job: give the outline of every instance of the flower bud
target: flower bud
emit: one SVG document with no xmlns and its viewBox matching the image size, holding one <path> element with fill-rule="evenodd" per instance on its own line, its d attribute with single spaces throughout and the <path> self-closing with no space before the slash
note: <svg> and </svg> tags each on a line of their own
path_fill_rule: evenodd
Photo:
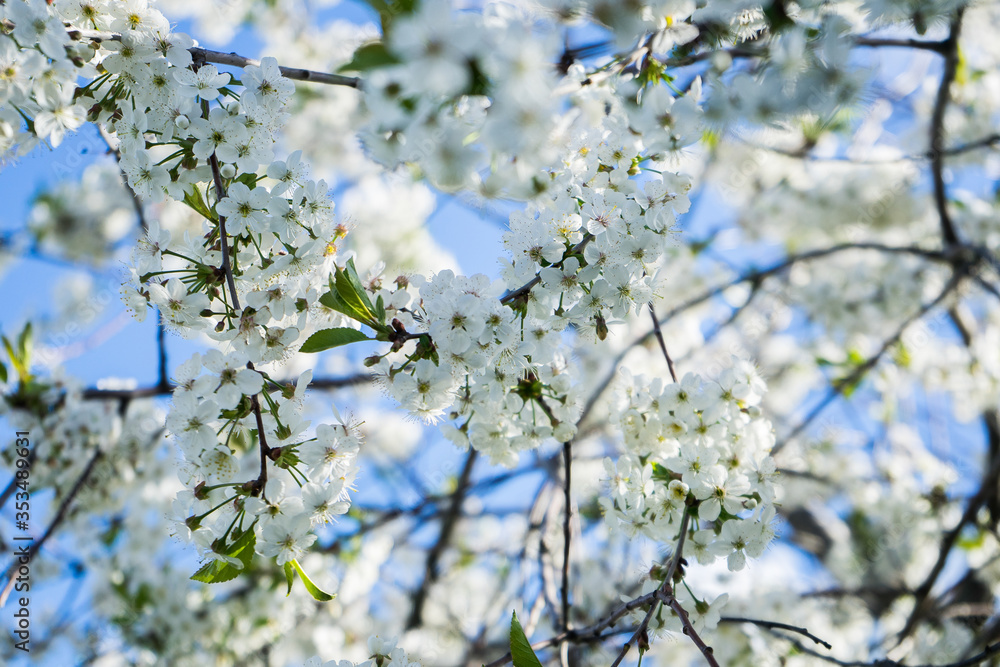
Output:
<svg viewBox="0 0 1000 667">
<path fill-rule="evenodd" d="M 174 122 L 177 128 L 182 130 L 186 130 L 190 126 L 190 122 L 189 118 L 185 115 L 181 114 L 175 118 Z"/>
<path fill-rule="evenodd" d="M 230 179 L 234 178 L 237 172 L 236 168 L 230 164 L 225 164 L 221 167 L 220 172 L 223 178 Z"/>
</svg>

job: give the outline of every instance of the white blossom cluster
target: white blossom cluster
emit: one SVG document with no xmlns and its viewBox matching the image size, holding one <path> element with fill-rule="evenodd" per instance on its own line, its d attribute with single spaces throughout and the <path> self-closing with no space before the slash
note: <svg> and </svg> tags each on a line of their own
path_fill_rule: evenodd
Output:
<svg viewBox="0 0 1000 667">
<path fill-rule="evenodd" d="M 556 73 L 549 64 L 558 59 L 558 43 L 549 35 L 532 31 L 530 17 L 494 4 L 492 14 L 462 13 L 455 15 L 449 0 L 429 0 L 419 3 L 413 13 L 392 22 L 378 48 L 389 64 L 372 70 L 364 85 L 365 104 L 372 118 L 362 134 L 373 157 L 390 165 L 402 162 L 416 163 L 434 185 L 447 190 L 475 187 L 486 193 L 514 192 L 521 196 L 531 193 L 533 177 L 559 155 L 550 138 L 557 118 Z M 473 144 L 466 140 L 471 134 L 478 138 Z"/>
<path fill-rule="evenodd" d="M 803 623 L 821 636 L 847 638 L 842 660 L 869 659 L 905 622 L 944 532 L 963 524 L 956 544 L 977 577 L 955 599 L 1000 582 L 994 501 L 962 520 L 966 474 L 947 463 L 968 453 L 925 450 L 921 434 L 891 424 L 897 410 L 925 410 L 906 390 L 917 380 L 951 393 L 955 418 L 988 422 L 1000 395 L 997 316 L 967 287 L 951 315 L 968 341 L 930 330 L 931 345 L 904 336 L 874 357 L 888 336 L 942 290 L 955 266 L 918 251 L 941 247 L 938 211 L 917 193 L 920 167 L 861 168 L 821 141 L 852 134 L 848 158 L 882 128 L 877 103 L 856 128 L 846 117 L 855 102 L 872 93 L 856 49 L 887 24 L 938 40 L 960 4 L 949 0 L 754 5 L 743 2 L 486 2 L 479 12 L 440 1 L 372 3 L 383 29 L 307 26 L 298 3 L 275 0 L 164 3 L 225 33 L 241 21 L 255 22 L 282 63 L 361 73 L 361 84 L 298 96 L 271 57 L 230 72 L 209 62 L 145 0 L 8 0 L 0 8 L 0 148 L 9 159 L 45 142 L 54 147 L 89 119 L 106 129 L 129 185 L 150 211 L 186 206 L 199 220 L 185 229 L 151 219 L 133 255 L 123 297 L 140 319 L 152 305 L 172 331 L 213 346 L 171 371 L 172 403 L 166 416 L 142 402 L 87 401 L 81 389 L 60 378 L 5 381 L 0 409 L 40 442 L 31 483 L 64 495 L 97 450 L 98 477 L 80 491 L 66 522 L 84 548 L 79 558 L 109 589 L 93 606 L 123 630 L 129 664 L 250 664 L 266 653 L 274 664 L 298 664 L 318 650 L 355 661 L 307 661 L 309 667 L 399 667 L 479 661 L 475 647 L 495 648 L 501 620 L 543 580 L 531 625 L 538 637 L 594 621 L 605 611 L 659 587 L 658 565 L 641 584 L 607 576 L 684 544 L 673 594 L 724 665 L 814 664 L 812 658 L 744 625 L 720 624 L 721 611 Z M 574 443 L 573 484 L 562 509 L 555 475 L 538 494 L 544 517 L 510 516 L 475 497 L 460 506 L 420 627 L 402 638 L 409 652 L 370 633 L 404 630 L 413 589 L 401 574 L 427 555 L 413 535 L 444 513 L 439 497 L 395 514 L 356 506 L 357 533 L 318 545 L 322 526 L 349 512 L 361 456 L 410 472 L 420 435 L 403 418 L 309 423 L 305 403 L 316 357 L 302 351 L 325 335 L 337 344 L 366 340 L 367 366 L 404 413 L 441 424 L 448 438 L 520 473 L 519 455 L 557 441 Z M 672 242 L 701 167 L 739 201 L 741 233 L 792 252 L 863 240 L 899 251 L 854 250 L 726 287 L 735 270 L 693 231 L 679 250 Z M 429 243 L 383 252 L 419 233 L 435 199 L 421 179 L 444 191 L 528 200 L 508 220 L 499 280 L 453 271 Z M 132 217 L 128 195 L 95 169 L 74 186 L 38 199 L 31 219 L 35 238 L 67 255 L 106 259 Z M 885 434 L 873 436 L 870 469 L 831 444 L 871 437 L 826 424 L 819 440 L 783 443 L 781 503 L 776 502 L 773 418 L 793 412 L 813 390 L 854 391 L 853 370 L 870 369 Z M 993 8 L 978 4 L 967 12 L 944 143 L 993 145 L 997 82 Z M 792 538 L 849 595 L 844 602 L 739 587 L 738 572 L 770 549 L 778 511 L 793 524 Z M 678 308 L 662 325 L 682 367 L 700 370 L 676 382 L 625 375 L 609 420 L 602 394 L 605 369 L 662 366 L 660 354 L 621 334 L 649 334 L 648 305 Z M 169 531 L 194 545 L 208 572 L 249 575 L 240 588 L 175 586 L 186 574 L 162 553 L 151 521 L 123 509 L 132 503 L 170 519 Z M 889 658 L 941 664 L 975 650 L 973 633 L 951 618 L 921 625 Z M 948 203 L 963 239 L 995 247 L 995 200 L 967 191 Z M 336 212 L 316 160 L 360 181 L 345 185 L 362 220 L 389 219 L 355 233 L 340 200 Z M 300 562 L 337 588 L 339 599 L 319 608 L 300 591 L 276 602 Z M 607 57 L 571 56 L 569 34 L 582 22 L 607 34 Z M 566 535 L 572 617 L 560 618 L 551 583 Z M 894 90 L 922 123 L 937 95 L 901 80 Z M 164 426 L 183 461 L 167 471 L 152 446 Z M 738 348 L 767 368 L 768 392 L 754 365 L 739 359 L 717 374 L 707 370 Z M 680 618 L 664 608 L 649 629 L 688 632 Z M 588 646 L 579 664 L 610 665 L 606 647 Z M 941 440 L 940 406 L 927 403 L 929 440 Z M 760 581 L 792 578 L 779 561 L 761 565 Z M 678 665 L 700 658 L 686 640 L 670 648 Z M 887 153 L 892 159 L 926 160 L 925 127 L 911 154 Z M 699 573 L 723 570 L 725 592 L 701 584 Z M 90 512 L 111 516 L 88 543 Z M 930 40 L 923 55 L 938 59 L 950 47 Z M 625 453 L 616 461 L 604 456 L 623 435 Z M 362 433 L 380 433 L 377 447 L 361 446 Z M 299 127 L 285 128 L 289 108 L 301 113 Z M 122 532 L 141 544 L 122 548 Z"/>
<path fill-rule="evenodd" d="M 71 260 L 100 264 L 115 255 L 115 247 L 134 233 L 135 223 L 134 204 L 126 190 L 122 187 L 120 173 L 109 165 L 92 165 L 86 169 L 78 182 L 65 182 L 35 198 L 31 209 L 28 228 L 36 246 L 44 251 L 60 254 Z"/>
<path fill-rule="evenodd" d="M 724 556 L 730 570 L 742 570 L 748 558 L 759 557 L 773 538 L 775 463 L 768 454 L 775 441 L 769 421 L 762 417 L 758 405 L 767 387 L 752 365 L 746 361 L 737 360 L 714 382 L 689 373 L 678 383 L 629 378 L 615 416 L 625 436 L 626 453 L 616 461 L 605 459 L 605 468 L 610 478 L 611 496 L 600 498 L 609 525 L 630 535 L 643 534 L 667 543 L 677 535 L 685 512 L 696 518 L 696 526 L 686 551 L 704 565 Z"/>
<path fill-rule="evenodd" d="M 288 358 L 313 309 L 344 229 L 338 229 L 325 183 L 310 180 L 296 153 L 284 161 L 273 161 L 274 135 L 286 117 L 283 108 L 294 88 L 271 59 L 244 68 L 239 82 L 213 65 L 193 62 L 190 38 L 170 32 L 165 17 L 144 2 L 52 5 L 19 1 L 4 5 L 5 17 L 15 25 L 12 35 L 0 37 L 11 58 L 28 69 L 6 89 L 4 110 L 34 118 L 28 128 L 38 139 L 57 144 L 83 121 L 86 100 L 91 118 L 115 129 L 121 168 L 138 198 L 155 203 L 167 197 L 187 203 L 204 217 L 204 238 L 173 238 L 154 221 L 135 252 L 124 299 L 142 320 L 149 304 L 157 307 L 164 321 L 186 337 L 205 331 L 226 349 L 196 356 L 177 369 L 177 388 L 167 424 L 184 456 L 183 478 L 189 489 L 175 505 L 181 535 L 194 540 L 208 558 L 242 566 L 228 551 L 235 531 L 256 530 L 256 551 L 282 565 L 298 557 L 316 539 L 311 528 L 345 512 L 358 440 L 355 430 L 345 424 L 322 426 L 308 439 L 300 407 L 310 374 L 301 375 L 294 390 L 285 389 L 255 367 Z M 265 456 L 254 486 L 238 480 L 242 458 L 256 459 L 256 451 L 246 452 L 251 429 Z M 65 47 L 76 28 L 118 32 L 120 38 Z M 275 478 L 266 486 L 266 467 L 273 464 L 299 483 L 294 493 Z M 91 82 L 77 89 L 74 77 L 90 74 Z M 48 57 L 51 76 L 38 68 Z"/>
</svg>

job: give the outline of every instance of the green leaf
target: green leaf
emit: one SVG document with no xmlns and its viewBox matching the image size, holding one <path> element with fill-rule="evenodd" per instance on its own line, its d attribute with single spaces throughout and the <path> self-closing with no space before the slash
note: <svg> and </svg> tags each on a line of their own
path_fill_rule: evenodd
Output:
<svg viewBox="0 0 1000 667">
<path fill-rule="evenodd" d="M 377 298 L 375 305 L 375 314 L 380 324 L 385 324 L 386 316 L 386 312 L 383 299 L 380 294 Z"/>
<path fill-rule="evenodd" d="M 512 620 L 510 630 L 510 650 L 514 667 L 542 667 L 541 663 L 534 652 L 514 612 L 512 616 Z"/>
<path fill-rule="evenodd" d="M 224 551 L 225 555 L 236 558 L 244 565 L 240 569 L 230 563 L 217 560 L 213 560 L 198 570 L 190 579 L 210 584 L 226 582 L 234 579 L 248 569 L 253 559 L 256 539 L 253 527 L 245 531 Z"/>
<path fill-rule="evenodd" d="M 28 322 L 18 339 L 18 350 L 21 362 L 26 369 L 29 369 L 31 365 L 31 359 L 33 348 L 32 323 Z"/>
<path fill-rule="evenodd" d="M 286 598 L 291 592 L 294 578 L 294 574 L 293 569 L 291 563 L 286 562 L 283 567 L 287 583 L 287 589 Z"/>
<path fill-rule="evenodd" d="M 368 324 L 367 318 L 371 314 L 359 309 L 344 300 L 340 295 L 335 287 L 330 291 L 324 294 L 319 298 L 320 303 L 357 321 Z"/>
<path fill-rule="evenodd" d="M 346 267 L 343 271 L 355 292 L 360 295 L 361 298 L 369 311 L 375 310 L 375 306 L 373 305 L 367 292 L 359 276 L 354 263 L 354 259 L 350 258 L 347 263 Z M 338 271 L 340 267 L 335 267 Z"/>
<path fill-rule="evenodd" d="M 3 335 L 2 342 L 7 354 L 19 376 L 22 375 L 20 361 L 12 345 L 7 337 Z"/>
<path fill-rule="evenodd" d="M 373 308 L 370 304 L 364 289 L 357 277 L 356 271 L 353 271 L 353 277 L 348 271 L 352 271 L 352 262 L 348 262 L 347 272 L 335 266 L 335 284 L 337 292 L 342 300 L 353 310 L 363 314 L 363 318 L 354 318 L 367 324 L 374 322 Z"/>
<path fill-rule="evenodd" d="M 313 583 L 306 574 L 296 560 L 292 559 L 291 563 L 303 581 L 304 585 L 313 598 L 319 601 L 328 601 L 333 600 L 336 596 L 325 592 Z"/>
<path fill-rule="evenodd" d="M 6 365 L 0 362 L 0 382 L 6 383 L 8 379 L 8 374 L 7 370 Z"/>
<path fill-rule="evenodd" d="M 314 353 L 349 344 L 354 342 L 372 340 L 360 331 L 350 328 L 342 327 L 323 330 L 315 333 L 308 338 L 299 351 L 306 353 Z"/>
<path fill-rule="evenodd" d="M 362 72 L 399 63 L 398 59 L 388 51 L 382 42 L 374 42 L 362 46 L 356 50 L 351 61 L 338 68 L 337 72 Z"/>
<path fill-rule="evenodd" d="M 184 203 L 208 220 L 214 220 L 215 217 L 205 202 L 198 187 L 194 186 L 191 191 L 185 191 L 183 202 Z"/>
<path fill-rule="evenodd" d="M 30 364 L 23 356 L 22 351 L 24 348 L 23 333 L 22 333 L 16 346 L 5 336 L 0 337 L 4 347 L 21 383 L 26 384 L 31 381 L 30 368 Z"/>
</svg>

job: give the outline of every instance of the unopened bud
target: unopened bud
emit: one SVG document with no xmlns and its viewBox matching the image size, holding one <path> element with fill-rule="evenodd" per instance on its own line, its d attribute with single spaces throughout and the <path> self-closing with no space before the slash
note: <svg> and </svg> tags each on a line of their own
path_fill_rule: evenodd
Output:
<svg viewBox="0 0 1000 667">
<path fill-rule="evenodd" d="M 190 125 L 190 120 L 186 115 L 182 114 L 176 117 L 174 121 L 176 127 L 182 130 L 187 129 Z"/>
<path fill-rule="evenodd" d="M 364 366 L 370 368 L 375 366 L 381 361 L 381 357 L 377 355 L 367 357 L 364 361 Z"/>
<path fill-rule="evenodd" d="M 234 178 L 237 172 L 236 167 L 230 164 L 226 164 L 221 167 L 220 172 L 223 178 L 230 179 Z"/>
</svg>

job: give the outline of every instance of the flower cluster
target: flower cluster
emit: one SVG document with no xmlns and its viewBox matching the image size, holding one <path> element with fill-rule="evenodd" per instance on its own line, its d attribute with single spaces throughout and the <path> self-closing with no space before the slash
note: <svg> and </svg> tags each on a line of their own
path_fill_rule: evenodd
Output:
<svg viewBox="0 0 1000 667">
<path fill-rule="evenodd" d="M 384 26 L 384 41 L 364 47 L 347 67 L 372 71 L 365 85 L 365 103 L 371 118 L 364 132 L 366 145 L 376 159 L 388 164 L 416 163 L 436 186 L 450 190 L 475 187 L 486 193 L 498 194 L 507 190 L 523 195 L 531 193 L 531 176 L 558 157 L 550 138 L 556 119 L 555 73 L 549 63 L 558 59 L 558 43 L 532 33 L 528 19 L 511 12 L 488 16 L 472 13 L 453 14 L 448 0 L 429 0 L 418 3 L 414 11 Z M 390 64 L 375 68 L 368 61 L 377 52 L 381 57 L 373 62 Z M 466 138 L 474 135 L 478 140 L 471 144 Z"/>
<path fill-rule="evenodd" d="M 212 340 L 217 348 L 193 356 L 173 372 L 173 399 L 164 424 L 182 456 L 180 490 L 170 512 L 175 535 L 195 544 L 205 563 L 193 579 L 214 584 L 250 571 L 255 554 L 274 561 L 291 585 L 295 571 L 315 598 L 329 600 L 300 567 L 321 526 L 348 512 L 361 444 L 359 424 L 349 419 L 313 427 L 305 418 L 304 399 L 311 371 L 285 384 L 281 365 L 294 356 L 366 340 L 383 345 L 365 361 L 402 408 L 425 421 L 443 421 L 447 437 L 486 454 L 492 462 L 514 467 L 520 452 L 576 438 L 587 378 L 574 363 L 570 344 L 596 345 L 664 295 L 665 269 L 677 217 L 689 211 L 690 178 L 675 172 L 682 151 L 703 136 L 702 78 L 677 87 L 654 56 L 696 41 L 694 2 L 636 12 L 592 2 L 589 10 L 620 37 L 655 30 L 638 50 L 616 55 L 604 69 L 588 73 L 580 63 L 560 63 L 558 40 L 533 33 L 537 15 L 452 13 L 451 3 L 429 0 L 382 14 L 383 41 L 362 46 L 345 69 L 366 73 L 361 92 L 368 114 L 362 140 L 373 157 L 387 164 L 409 163 L 438 188 L 530 198 L 527 208 L 511 215 L 499 280 L 445 270 L 384 280 L 378 264 L 362 279 L 341 246 L 349 227 L 335 216 L 326 181 L 312 179 L 300 151 L 275 160 L 275 147 L 294 88 L 271 57 L 232 73 L 221 70 L 145 1 L 47 4 L 38 0 L 11 0 L 0 9 L 6 31 L 0 37 L 0 139 L 5 149 L 24 151 L 41 140 L 56 145 L 87 118 L 108 129 L 129 186 L 142 203 L 181 202 L 201 217 L 200 230 L 182 234 L 151 220 L 133 254 L 123 298 L 141 319 L 154 306 L 165 325 L 181 335 Z M 614 480 L 604 507 L 610 525 L 626 533 L 673 544 L 684 516 L 697 520 L 687 551 L 704 564 L 725 556 L 732 571 L 763 551 L 773 535 L 774 498 L 771 426 L 759 414 L 764 385 L 749 363 L 738 362 L 715 382 L 688 376 L 679 384 L 630 379 L 616 421 L 624 434 L 627 453 L 608 469 Z M 403 649 L 374 638 L 368 667 L 412 667 Z M 699 628 L 714 625 L 723 600 L 709 603 L 681 598 Z"/>
<path fill-rule="evenodd" d="M 775 441 L 770 425 L 757 408 L 766 386 L 750 363 L 737 360 L 714 382 L 689 373 L 678 383 L 639 379 L 627 382 L 615 417 L 625 437 L 626 453 L 615 462 L 605 458 L 605 467 L 610 479 L 610 496 L 601 499 L 609 525 L 630 535 L 643 534 L 666 543 L 676 536 L 685 513 L 696 519 L 697 527 L 685 551 L 704 565 L 725 556 L 730 570 L 742 570 L 748 557 L 759 557 L 773 537 L 775 463 L 768 454 Z"/>
<path fill-rule="evenodd" d="M 492 283 L 482 275 L 467 277 L 444 271 L 428 279 L 418 275 L 397 279 L 394 290 L 380 284 L 371 286 L 393 324 L 381 338 L 394 342 L 391 350 L 370 360 L 386 380 L 387 391 L 415 416 L 434 421 L 445 415 L 455 421 L 444 429 L 449 438 L 487 453 L 493 462 L 514 465 L 519 450 L 534 448 L 551 437 L 563 442 L 573 437 L 578 390 L 568 363 L 563 334 L 570 326 L 590 340 L 606 338 L 610 323 L 639 312 L 661 294 L 660 270 L 677 215 L 688 211 L 690 180 L 672 173 L 644 173 L 642 166 L 652 158 L 639 138 L 627 131 L 630 111 L 619 103 L 594 125 L 564 158 L 562 168 L 549 174 L 547 190 L 524 212 L 513 213 L 503 242 L 510 256 L 502 258 L 503 280 Z"/>
<path fill-rule="evenodd" d="M 327 317 L 316 308 L 319 290 L 345 231 L 336 221 L 324 181 L 310 181 L 297 153 L 274 162 L 274 136 L 287 117 L 283 109 L 294 88 L 271 58 L 243 68 L 241 80 L 192 58 L 190 38 L 170 32 L 166 18 L 143 1 L 98 6 L 17 1 L 4 6 L 4 17 L 14 25 L 13 33 L 0 39 L 10 61 L 25 71 L 4 89 L 4 108 L 31 119 L 26 131 L 55 144 L 85 116 L 114 130 L 121 169 L 134 193 L 144 201 L 181 200 L 203 217 L 203 237 L 174 238 L 154 221 L 136 249 L 123 295 L 140 319 L 150 304 L 158 309 L 164 321 L 185 337 L 206 332 L 225 349 L 195 356 L 176 370 L 177 391 L 166 423 L 184 457 L 183 478 L 188 487 L 175 505 L 182 528 L 176 532 L 195 541 L 208 558 L 240 569 L 248 563 L 245 536 L 260 554 L 284 565 L 296 559 L 315 538 L 312 528 L 346 512 L 358 439 L 355 428 L 345 424 L 320 426 L 310 439 L 302 415 L 302 399 L 310 374 L 301 375 L 293 388 L 273 381 L 265 366 L 287 358 L 312 316 Z M 116 39 L 70 45 L 70 38 L 80 38 L 84 27 L 116 32 Z M 244 468 L 259 460 L 260 469 L 254 479 Z M 81 74 L 91 79 L 78 89 L 73 79 Z M 284 490 L 294 481 L 299 491 Z"/>
</svg>

